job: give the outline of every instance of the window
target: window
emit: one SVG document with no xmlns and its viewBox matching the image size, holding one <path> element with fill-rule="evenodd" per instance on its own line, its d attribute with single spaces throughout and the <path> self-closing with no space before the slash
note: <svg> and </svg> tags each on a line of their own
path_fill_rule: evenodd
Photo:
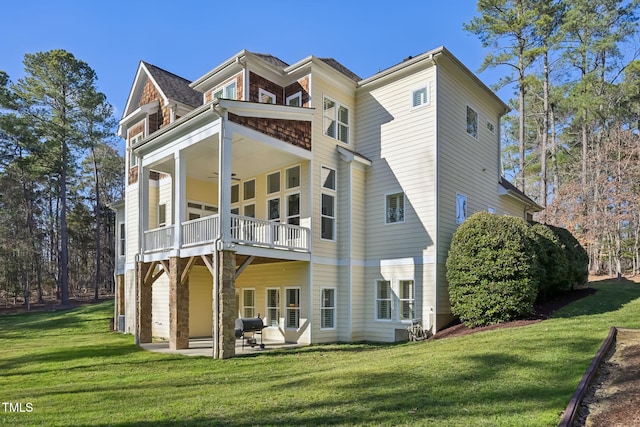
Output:
<svg viewBox="0 0 640 427">
<path fill-rule="evenodd" d="M 250 181 L 245 181 L 243 184 L 243 200 L 250 200 L 255 199 L 255 180 L 248 180 Z"/>
<path fill-rule="evenodd" d="M 474 138 L 478 139 L 478 114 L 475 110 L 468 106 L 467 105 L 466 113 L 467 133 Z"/>
<path fill-rule="evenodd" d="M 328 194 L 322 193 L 321 212 L 321 238 L 327 240 L 335 240 L 335 196 Z"/>
<path fill-rule="evenodd" d="M 187 202 L 187 210 L 188 220 L 198 219 L 199 218 L 212 215 L 218 213 L 217 207 L 197 202 Z"/>
<path fill-rule="evenodd" d="M 395 193 L 397 194 L 386 195 L 386 224 L 399 223 L 404 222 L 404 193 Z"/>
<path fill-rule="evenodd" d="M 126 252 L 126 246 L 125 241 L 126 243 L 125 237 L 126 239 L 125 230 L 125 224 L 120 222 L 119 227 L 119 251 L 118 255 L 121 257 L 124 257 Z"/>
<path fill-rule="evenodd" d="M 300 166 L 297 166 L 286 169 L 286 189 L 291 189 L 296 188 L 300 186 L 300 182 L 301 176 Z"/>
<path fill-rule="evenodd" d="M 415 289 L 413 280 L 399 280 L 399 288 L 400 320 L 413 320 L 415 317 Z"/>
<path fill-rule="evenodd" d="M 276 104 L 276 97 L 274 94 L 267 91 L 263 89 L 259 89 L 259 102 L 262 103 L 272 104 Z"/>
<path fill-rule="evenodd" d="M 321 329 L 335 329 L 335 289 L 321 289 Z"/>
<path fill-rule="evenodd" d="M 280 172 L 278 171 L 267 175 L 267 194 L 271 194 L 280 191 Z"/>
<path fill-rule="evenodd" d="M 460 194 L 456 194 L 456 224 L 460 224 L 466 220 L 467 216 L 467 196 Z"/>
<path fill-rule="evenodd" d="M 390 281 L 382 280 L 378 280 L 376 283 L 376 319 L 381 320 L 390 320 L 391 316 L 392 298 L 391 285 Z"/>
<path fill-rule="evenodd" d="M 274 327 L 278 327 L 280 318 L 280 289 L 276 288 L 271 289 L 267 289 L 267 317 L 266 321 L 267 326 Z"/>
<path fill-rule="evenodd" d="M 412 98 L 412 107 L 416 107 L 427 104 L 428 100 L 427 95 L 427 88 L 425 87 L 420 89 L 413 91 Z"/>
<path fill-rule="evenodd" d="M 346 143 L 349 143 L 349 113 L 348 109 L 329 98 L 325 97 L 323 105 L 323 126 L 325 135 L 332 137 Z"/>
<path fill-rule="evenodd" d="M 242 314 L 244 318 L 251 318 L 255 317 L 255 289 L 243 289 L 242 296 L 243 294 L 243 307 Z"/>
<path fill-rule="evenodd" d="M 213 95 L 213 99 L 229 99 L 236 100 L 236 80 L 227 84 L 215 91 Z"/>
<path fill-rule="evenodd" d="M 321 182 L 323 188 L 332 190 L 336 190 L 336 173 L 333 169 L 323 166 L 322 165 L 321 172 Z"/>
<path fill-rule="evenodd" d="M 239 201 L 239 184 L 234 184 L 236 185 L 232 185 L 231 190 L 231 203 L 238 203 Z"/>
<path fill-rule="evenodd" d="M 280 219 L 280 198 L 275 198 L 267 201 L 268 220 L 273 221 L 279 221 Z"/>
<path fill-rule="evenodd" d="M 255 204 L 248 204 L 250 205 L 245 205 L 243 209 L 243 215 L 246 217 L 255 218 Z"/>
<path fill-rule="evenodd" d="M 300 322 L 300 289 L 296 288 L 288 288 L 285 290 L 286 294 L 286 328 L 299 328 Z"/>
<path fill-rule="evenodd" d="M 158 227 L 165 227 L 166 225 L 166 204 L 160 204 L 158 207 Z"/>
<path fill-rule="evenodd" d="M 287 224 L 300 225 L 300 193 L 294 193 L 296 194 L 291 194 L 286 197 L 287 205 Z"/>
<path fill-rule="evenodd" d="M 335 240 L 335 204 L 336 174 L 334 169 L 323 166 L 321 168 L 321 184 L 323 191 L 321 194 L 321 238 L 327 240 Z"/>
<path fill-rule="evenodd" d="M 138 165 L 138 157 L 131 151 L 129 151 L 129 154 L 130 168 L 132 168 Z M 143 133 L 139 133 L 134 136 L 130 138 L 129 147 L 133 146 L 143 138 Z"/>
<path fill-rule="evenodd" d="M 487 128 L 491 133 L 495 133 L 495 127 L 493 123 L 489 121 L 487 121 L 486 124 Z"/>
<path fill-rule="evenodd" d="M 298 92 L 286 98 L 286 105 L 298 107 L 302 106 L 302 92 Z"/>
</svg>

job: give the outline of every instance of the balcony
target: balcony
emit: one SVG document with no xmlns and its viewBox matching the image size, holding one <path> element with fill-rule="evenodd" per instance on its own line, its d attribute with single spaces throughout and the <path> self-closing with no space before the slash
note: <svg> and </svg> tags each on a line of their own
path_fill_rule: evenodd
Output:
<svg viewBox="0 0 640 427">
<path fill-rule="evenodd" d="M 246 247 L 273 249 L 300 252 L 310 252 L 310 229 L 305 227 L 268 221 L 231 214 L 231 238 L 233 243 Z M 205 254 L 219 235 L 220 220 L 218 214 L 183 222 L 181 226 L 182 241 L 179 248 L 174 248 L 175 236 L 175 227 L 171 225 L 150 230 L 144 231 L 144 254 L 150 254 L 167 252 L 176 249 L 205 248 Z"/>
</svg>

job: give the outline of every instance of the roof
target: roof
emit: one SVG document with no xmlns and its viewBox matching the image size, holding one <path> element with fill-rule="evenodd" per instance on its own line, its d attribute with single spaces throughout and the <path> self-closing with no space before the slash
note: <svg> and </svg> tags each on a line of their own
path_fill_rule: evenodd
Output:
<svg viewBox="0 0 640 427">
<path fill-rule="evenodd" d="M 268 54 L 264 54 L 260 53 L 250 52 L 252 54 L 260 58 L 266 62 L 267 62 L 273 66 L 280 69 L 283 69 L 289 66 L 287 63 L 272 55 Z"/>
<path fill-rule="evenodd" d="M 174 100 L 194 108 L 200 106 L 203 102 L 202 93 L 195 90 L 190 87 L 190 81 L 149 63 L 142 61 L 142 62 L 155 82 L 159 85 L 160 89 L 168 99 Z"/>
<path fill-rule="evenodd" d="M 336 60 L 332 58 L 317 58 L 343 74 L 352 80 L 357 82 L 363 79 L 354 73 L 346 67 Z"/>
<path fill-rule="evenodd" d="M 506 179 L 505 177 L 501 176 L 499 181 L 499 185 L 501 185 L 506 191 L 506 193 L 520 200 L 529 206 L 531 211 L 538 212 L 544 210 L 544 207 L 540 205 L 527 196 L 527 195 Z"/>
</svg>

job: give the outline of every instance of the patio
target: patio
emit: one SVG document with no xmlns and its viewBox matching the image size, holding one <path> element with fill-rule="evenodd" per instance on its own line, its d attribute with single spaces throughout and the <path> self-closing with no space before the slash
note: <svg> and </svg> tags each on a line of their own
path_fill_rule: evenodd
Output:
<svg viewBox="0 0 640 427">
<path fill-rule="evenodd" d="M 193 338 L 189 340 L 189 349 L 169 350 L 169 341 L 164 341 L 139 344 L 143 349 L 160 353 L 173 354 L 177 354 L 187 356 L 200 356 L 211 357 L 213 352 L 213 342 L 211 338 Z M 259 344 L 254 347 L 245 344 L 243 349 L 242 342 L 239 338 L 236 342 L 235 352 L 237 356 L 242 356 L 283 349 L 302 347 L 302 344 L 291 343 L 287 343 L 279 341 L 263 341 L 265 348 L 261 349 Z"/>
</svg>

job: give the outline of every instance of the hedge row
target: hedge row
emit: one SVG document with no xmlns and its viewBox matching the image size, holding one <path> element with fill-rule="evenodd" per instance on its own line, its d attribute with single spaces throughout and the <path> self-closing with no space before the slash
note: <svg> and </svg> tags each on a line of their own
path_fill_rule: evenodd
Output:
<svg viewBox="0 0 640 427">
<path fill-rule="evenodd" d="M 520 218 L 480 212 L 469 217 L 458 229 L 453 237 L 446 265 L 451 307 L 453 313 L 467 326 L 473 327 L 509 321 L 532 314 L 536 301 L 548 299 L 558 294 L 572 289 L 573 285 L 587 282 L 587 254 L 575 238 L 565 229 L 536 223 L 530 224 Z"/>
</svg>

